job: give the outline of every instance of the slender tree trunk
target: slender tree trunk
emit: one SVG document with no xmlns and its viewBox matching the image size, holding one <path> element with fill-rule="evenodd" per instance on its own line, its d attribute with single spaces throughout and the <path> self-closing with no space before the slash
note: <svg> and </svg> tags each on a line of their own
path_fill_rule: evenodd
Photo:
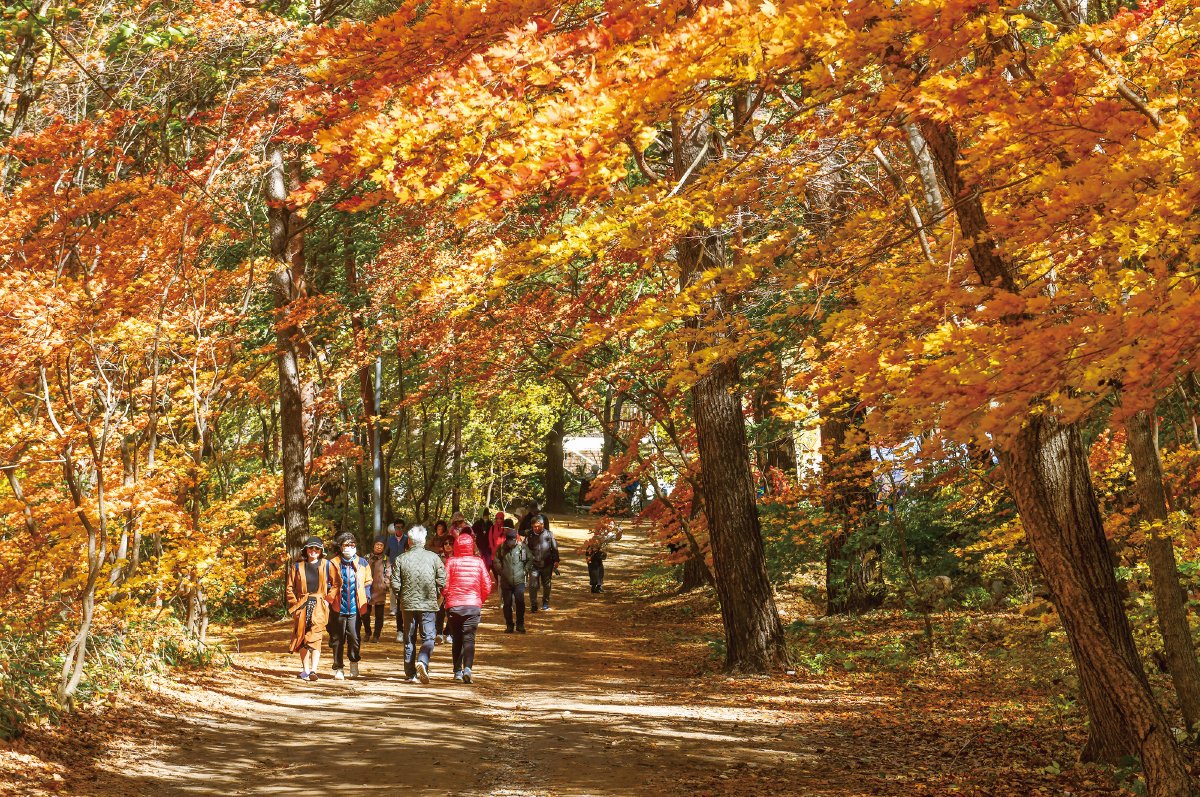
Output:
<svg viewBox="0 0 1200 797">
<path fill-rule="evenodd" d="M 278 265 L 271 278 L 276 309 L 277 361 L 280 390 L 280 420 L 284 497 L 284 520 L 288 561 L 295 559 L 309 534 L 305 455 L 304 404 L 300 370 L 300 329 L 288 316 L 292 303 L 304 296 L 304 256 L 301 235 L 295 229 L 295 220 L 287 205 L 288 190 L 282 150 L 277 144 L 268 149 L 269 169 L 266 183 L 271 251 Z"/>
<path fill-rule="evenodd" d="M 544 483 L 545 487 L 545 511 L 559 513 L 566 511 L 566 504 L 564 460 L 564 440 L 566 417 L 560 416 L 548 434 L 545 443 Z"/>
<path fill-rule="evenodd" d="M 870 452 L 860 418 L 853 407 L 827 406 L 821 412 L 822 477 L 826 482 L 826 515 L 839 525 L 826 544 L 827 614 L 832 615 L 863 612 L 878 608 L 885 596 L 881 560 L 881 547 L 877 544 L 866 544 L 850 539 L 876 504 L 870 473 Z"/>
<path fill-rule="evenodd" d="M 1152 696 L 1133 643 L 1113 571 L 1113 561 L 1103 529 L 1088 470 L 1086 449 L 1076 425 L 1061 425 L 1046 413 L 1030 413 L 1020 433 L 997 447 L 1023 526 L 1048 585 L 1073 653 L 1090 719 L 1089 739 L 1082 753 L 1084 760 L 1115 762 L 1130 754 L 1141 758 L 1151 796 L 1157 797 L 1193 795 L 1191 781 L 1167 721 Z M 1017 290 L 1016 272 L 995 243 L 978 191 L 967 185 L 959 171 L 961 155 L 954 132 L 944 122 L 926 122 L 921 130 L 950 195 L 955 198 L 954 211 L 973 266 L 982 283 L 1012 292 Z"/>
<path fill-rule="evenodd" d="M 1137 413 L 1126 422 L 1128 445 L 1134 471 L 1141 519 L 1149 524 L 1146 555 L 1152 581 L 1152 588 L 1160 632 L 1163 638 L 1165 654 L 1186 726 L 1191 730 L 1200 716 L 1200 672 L 1187 615 L 1184 591 L 1181 586 L 1171 536 L 1161 527 L 1169 512 L 1169 502 L 1163 479 L 1157 441 L 1156 421 L 1147 411 Z"/>
</svg>

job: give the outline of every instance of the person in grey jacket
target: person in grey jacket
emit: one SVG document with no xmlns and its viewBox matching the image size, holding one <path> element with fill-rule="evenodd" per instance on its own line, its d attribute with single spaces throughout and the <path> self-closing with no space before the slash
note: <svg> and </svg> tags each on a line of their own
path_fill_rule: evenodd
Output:
<svg viewBox="0 0 1200 797">
<path fill-rule="evenodd" d="M 525 633 L 524 617 L 526 608 L 525 596 L 527 572 L 531 565 L 531 557 L 528 547 L 519 538 L 515 529 L 507 529 L 505 541 L 496 553 L 493 562 L 501 589 L 503 614 L 506 622 L 506 633 L 518 632 Z M 514 603 L 516 610 L 514 627 Z"/>
<path fill-rule="evenodd" d="M 425 548 L 427 530 L 422 526 L 416 526 L 408 531 L 409 549 L 397 557 L 391 573 L 391 585 L 402 609 L 405 647 L 404 671 L 406 681 L 429 683 L 429 661 L 435 645 L 435 618 L 441 594 L 446 586 L 447 574 L 440 556 Z M 419 653 L 416 646 L 417 634 L 422 638 Z"/>
<path fill-rule="evenodd" d="M 540 516 L 534 516 L 526 543 L 530 552 L 531 564 L 529 569 L 528 588 L 532 613 L 538 611 L 538 592 L 540 583 L 542 594 L 541 610 L 549 610 L 552 578 L 558 572 L 560 556 L 558 546 L 552 532 L 545 528 L 544 522 Z"/>
</svg>

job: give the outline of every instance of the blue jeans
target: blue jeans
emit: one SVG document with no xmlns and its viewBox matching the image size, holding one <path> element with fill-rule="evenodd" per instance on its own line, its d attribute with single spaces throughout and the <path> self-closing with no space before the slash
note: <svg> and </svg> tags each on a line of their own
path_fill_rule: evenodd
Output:
<svg viewBox="0 0 1200 797">
<path fill-rule="evenodd" d="M 418 660 L 428 666 L 435 644 L 435 611 L 418 611 L 414 612 L 404 611 L 403 616 L 405 639 L 405 649 L 404 670 L 406 678 L 414 677 L 416 673 L 415 666 Z M 416 640 L 418 632 L 421 638 L 419 655 L 417 651 Z"/>
</svg>

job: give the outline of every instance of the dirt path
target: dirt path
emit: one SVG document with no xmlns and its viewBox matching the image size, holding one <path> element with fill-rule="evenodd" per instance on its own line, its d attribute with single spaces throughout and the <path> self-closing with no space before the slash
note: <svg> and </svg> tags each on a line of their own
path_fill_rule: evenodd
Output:
<svg viewBox="0 0 1200 797">
<path fill-rule="evenodd" d="M 629 583 L 647 564 L 635 534 L 628 535 L 608 560 L 607 593 L 591 595 L 584 564 L 572 551 L 585 537 L 581 526 L 561 521 L 554 525 L 564 551 L 561 576 L 556 579 L 552 611 L 527 615 L 528 635 L 505 635 L 496 595 L 489 602 L 479 636 L 474 685 L 453 683 L 447 644 L 435 650 L 430 686 L 402 683 L 401 648 L 392 635 L 364 648 L 361 680 L 331 681 L 328 651 L 322 660 L 322 681 L 309 685 L 295 679 L 295 659 L 281 655 L 288 631 L 283 623 L 254 626 L 240 634 L 233 673 L 177 692 L 171 710 L 156 711 L 142 743 L 128 743 L 95 770 L 86 792 L 99 795 L 287 795 L 337 794 L 580 795 L 691 795 L 702 785 L 737 794 L 843 794 L 811 776 L 821 768 L 818 753 L 790 729 L 789 714 L 721 699 L 721 679 L 697 682 L 672 654 L 671 629 L 658 628 L 630 593 Z"/>
</svg>

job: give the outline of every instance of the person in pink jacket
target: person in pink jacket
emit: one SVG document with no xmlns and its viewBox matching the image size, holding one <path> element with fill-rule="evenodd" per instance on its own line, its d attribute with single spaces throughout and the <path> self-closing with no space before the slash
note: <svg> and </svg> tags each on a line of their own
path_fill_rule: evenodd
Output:
<svg viewBox="0 0 1200 797">
<path fill-rule="evenodd" d="M 471 535 L 464 534 L 457 537 L 454 543 L 453 555 L 446 564 L 447 585 L 444 591 L 444 600 L 452 643 L 452 654 L 455 680 L 471 684 L 476 632 L 480 621 L 481 609 L 491 591 L 493 582 L 484 560 L 474 553 L 474 541 Z"/>
</svg>

